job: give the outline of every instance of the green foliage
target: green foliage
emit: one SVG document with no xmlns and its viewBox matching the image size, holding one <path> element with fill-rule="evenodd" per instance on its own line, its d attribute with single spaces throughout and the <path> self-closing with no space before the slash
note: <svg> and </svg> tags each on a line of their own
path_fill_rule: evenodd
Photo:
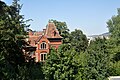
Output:
<svg viewBox="0 0 120 80">
<path fill-rule="evenodd" d="M 1 45 L 0 50 L 0 80 L 35 80 L 33 79 L 38 80 L 43 79 L 43 76 L 41 68 L 41 64 L 38 64 L 33 61 L 35 60 L 32 60 L 28 62 L 25 61 L 25 58 L 22 51 L 22 46 L 25 45 L 25 41 L 23 39 L 25 38 L 26 34 L 25 28 L 29 26 L 25 24 L 25 22 L 23 16 L 19 14 L 20 12 L 21 7 L 18 3 L 18 0 L 14 0 L 13 3 L 13 5 L 9 6 L 4 3 L 5 2 L 0 1 L 0 47 Z"/>
<path fill-rule="evenodd" d="M 109 40 L 107 40 L 104 38 L 102 39 L 98 38 L 93 41 L 91 41 L 88 47 L 88 42 L 86 37 L 82 32 L 81 30 L 77 30 L 73 31 L 67 35 L 67 37 L 67 41 L 63 41 L 63 43 L 61 47 L 60 47 L 58 51 L 52 50 L 48 56 L 48 58 L 45 64 L 44 65 L 45 79 L 48 80 L 108 80 L 106 79 L 110 76 L 119 76 L 120 74 L 120 52 L 120 44 L 119 46 L 120 38 L 120 15 L 116 15 L 118 16 L 113 16 L 112 19 L 107 22 L 109 31 L 110 32 L 110 36 Z M 62 31 L 62 30 L 61 26 L 64 25 L 55 20 L 52 21 L 60 28 L 57 29 L 61 32 L 59 33 L 64 37 L 62 38 L 66 38 L 64 35 L 66 35 L 66 33 L 65 33 L 61 34 Z M 120 13 L 120 9 L 118 9 L 118 13 Z"/>
<path fill-rule="evenodd" d="M 86 35 L 85 36 L 81 30 L 74 29 L 76 30 L 74 32 L 73 30 L 70 34 L 69 32 L 69 28 L 68 30 L 67 25 L 65 22 L 61 22 L 56 20 L 51 20 L 49 21 L 55 23 L 56 26 L 59 32 L 59 33 L 63 38 L 63 44 L 69 44 L 65 46 L 69 46 L 69 48 L 74 47 L 74 49 L 78 52 L 85 51 L 85 49 L 86 49 L 88 45 L 88 41 Z"/>
<path fill-rule="evenodd" d="M 111 72 L 111 76 L 119 76 L 120 74 L 120 61 L 113 63 Z"/>
<path fill-rule="evenodd" d="M 74 47 L 74 50 L 78 52 L 82 52 L 83 50 L 83 52 L 87 49 L 88 43 L 88 41 L 86 35 L 85 36 L 81 30 L 74 29 L 76 30 L 74 32 L 73 30 L 70 34 L 69 32 L 68 39 L 67 43 L 64 43 L 63 41 L 63 45 L 64 45 L 62 50 L 67 51 L 65 50 L 70 50 L 72 48 L 73 49 Z"/>
<path fill-rule="evenodd" d="M 120 47 L 119 43 L 120 44 L 120 15 L 114 16 L 107 22 L 108 28 L 110 33 L 112 34 L 110 35 L 110 42 L 112 43 L 110 45 L 112 45 L 113 46 L 113 48 L 116 48 L 114 50 L 117 50 L 115 51 L 116 54 L 118 52 L 119 54 L 120 50 L 118 49 L 116 49 Z M 119 8 L 118 11 L 120 11 Z M 119 13 L 119 12 L 118 12 Z M 116 47 L 117 47 L 117 48 Z"/>
<path fill-rule="evenodd" d="M 1 64 L 0 69 L 1 79 L 13 79 L 15 78 L 17 73 L 18 73 L 18 69 L 17 67 L 18 65 L 22 65 L 23 62 L 24 64 L 24 55 L 23 57 L 22 52 L 18 46 L 16 42 L 17 40 L 15 36 L 15 29 L 18 29 L 12 25 L 15 25 L 11 22 L 14 20 L 11 20 L 12 16 L 13 15 L 9 13 L 13 12 L 11 11 L 11 7 L 6 5 L 5 3 L 0 1 L 1 6 L 0 7 L 1 7 L 0 20 L 0 47 L 1 45 L 0 52 L 0 66 Z"/>
<path fill-rule="evenodd" d="M 72 47 L 78 52 L 85 51 L 86 50 L 88 45 L 88 41 L 86 35 L 85 36 L 81 30 L 74 29 L 76 30 L 71 32 L 69 37 L 71 46 Z"/>
<path fill-rule="evenodd" d="M 84 74 L 83 74 L 86 69 L 87 61 L 87 57 L 85 53 L 84 52 L 86 49 L 88 45 L 88 42 L 86 37 L 81 30 L 77 30 L 76 28 L 76 30 L 70 33 L 67 36 L 68 40 L 66 45 L 66 42 L 63 42 L 63 43 L 59 49 L 58 51 L 57 49 L 57 51 L 53 49 L 54 50 L 51 50 L 50 54 L 49 54 L 43 69 L 44 69 L 45 79 L 48 80 L 65 80 L 63 79 L 70 80 L 74 80 L 74 79 L 78 80 L 83 79 Z"/>
<path fill-rule="evenodd" d="M 56 52 L 57 51 L 53 50 L 50 52 L 50 55 L 48 55 L 48 58 L 45 64 L 44 70 L 45 74 L 45 79 L 48 80 L 65 80 L 63 79 L 68 80 L 74 80 L 76 77 L 77 72 L 78 74 L 78 61 L 77 63 L 75 58 L 78 57 L 74 55 L 77 53 L 77 52 L 73 50 L 69 50 L 65 52 L 63 52 L 61 48 Z"/>
<path fill-rule="evenodd" d="M 25 65 L 23 66 L 18 66 L 19 72 L 19 73 L 16 78 L 16 80 L 43 80 L 44 77 L 42 68 L 42 64 L 41 63 L 29 62 L 30 63 L 25 63 Z"/>
<path fill-rule="evenodd" d="M 106 48 L 107 48 L 106 44 L 106 40 L 104 39 L 98 39 L 100 38 L 96 39 L 94 42 L 93 40 L 89 46 L 88 51 L 87 49 L 86 54 L 88 55 L 87 59 L 88 57 L 87 61 L 88 59 L 87 64 L 87 68 L 85 72 L 86 72 L 88 73 L 84 73 L 84 78 L 86 78 L 86 80 L 92 79 L 93 80 L 105 80 L 109 75 L 110 65 L 111 67 L 110 62 L 110 56 Z"/>
<path fill-rule="evenodd" d="M 37 63 L 32 60 L 32 59 L 28 62 L 25 61 L 25 58 L 22 51 L 22 46 L 26 44 L 23 40 L 26 36 L 27 33 L 25 29 L 26 28 L 30 25 L 26 25 L 26 21 L 24 21 L 24 16 L 19 14 L 22 6 L 18 4 L 19 0 L 13 0 L 13 4 L 10 6 L 6 5 L 4 2 L 0 1 L 0 47 L 1 45 L 0 52 L 0 80 L 44 80 L 42 79 L 49 80 L 106 80 L 108 76 L 116 76 L 120 75 L 120 13 L 120 9 L 118 9 L 118 14 L 117 16 L 113 16 L 107 23 L 110 34 L 110 39 L 108 40 L 104 39 L 106 38 L 100 39 L 95 39 L 95 41 L 91 41 L 91 42 L 88 47 L 88 42 L 87 38 L 83 33 L 81 30 L 76 29 L 70 33 L 66 23 L 54 20 L 49 20 L 54 22 L 59 32 L 59 33 L 63 38 L 63 43 L 58 50 L 51 49 L 51 50 L 45 63 Z"/>
<path fill-rule="evenodd" d="M 119 63 L 120 59 L 120 56 L 119 58 L 120 54 L 120 16 L 119 12 L 120 14 L 120 10 L 118 7 L 118 15 L 112 17 L 107 23 L 110 34 L 110 38 L 108 44 L 108 48 L 110 55 L 111 53 L 112 64 L 112 68 L 110 76 L 111 74 L 111 76 L 115 75 L 119 76 L 117 75 L 120 75 L 120 71 L 119 73 L 120 69 L 119 66 L 120 68 L 120 63 L 119 65 L 120 61 Z"/>
</svg>

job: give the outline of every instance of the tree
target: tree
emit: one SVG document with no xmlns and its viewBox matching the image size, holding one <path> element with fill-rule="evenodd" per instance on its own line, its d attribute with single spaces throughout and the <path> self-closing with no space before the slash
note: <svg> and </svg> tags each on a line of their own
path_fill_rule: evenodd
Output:
<svg viewBox="0 0 120 80">
<path fill-rule="evenodd" d="M 67 25 L 65 22 L 61 22 L 56 20 L 49 20 L 54 23 L 58 30 L 60 35 L 63 37 L 63 44 L 65 44 L 67 48 L 68 45 L 69 48 L 74 47 L 75 50 L 79 52 L 81 51 L 85 51 L 85 49 L 86 49 L 88 45 L 88 41 L 86 35 L 85 36 L 81 30 L 74 29 L 76 30 L 74 32 L 73 30 L 70 34 L 69 32 L 69 28 L 68 30 Z"/>
<path fill-rule="evenodd" d="M 120 69 L 118 66 L 120 66 L 120 8 L 118 8 L 118 15 L 114 16 L 107 22 L 107 26 L 110 34 L 110 38 L 108 42 L 109 45 L 108 46 L 109 53 L 111 54 L 111 58 L 113 63 L 113 67 L 112 65 L 113 69 L 112 67 L 113 70 L 111 74 L 111 76 L 118 75 L 120 75 L 120 71 L 119 73 Z"/>
<path fill-rule="evenodd" d="M 76 57 L 77 52 L 76 51 L 72 49 L 70 50 L 64 51 L 61 49 L 64 45 L 56 52 L 55 50 L 52 50 L 48 56 L 48 57 L 44 66 L 45 78 L 47 80 L 65 80 L 63 79 L 68 80 L 73 80 L 77 77 L 79 66 L 79 65 L 76 59 L 77 55 Z"/>
<path fill-rule="evenodd" d="M 26 36 L 26 34 L 25 27 L 29 27 L 26 24 L 22 15 L 20 15 L 20 11 L 21 7 L 18 2 L 20 0 L 14 0 L 12 5 L 10 6 L 6 5 L 4 2 L 0 1 L 0 47 L 0 79 L 3 80 L 35 80 L 33 79 L 40 80 L 42 77 L 43 79 L 42 75 L 41 64 L 34 62 L 34 60 L 32 60 L 26 63 L 25 56 L 23 55 L 22 46 L 25 45 L 25 41 L 23 40 Z"/>
<path fill-rule="evenodd" d="M 85 51 L 88 45 L 88 41 L 86 35 L 85 36 L 81 30 L 74 29 L 76 30 L 74 32 L 73 30 L 70 34 L 69 38 L 71 46 L 72 47 L 78 52 Z"/>
<path fill-rule="evenodd" d="M 0 52 L 0 56 L 1 54 L 0 61 L 0 65 L 1 63 L 0 70 L 0 74 L 1 74 L 0 78 L 3 79 L 13 79 L 15 78 L 17 74 L 15 73 L 18 73 L 18 69 L 17 67 L 18 65 L 22 65 L 23 62 L 24 64 L 25 59 L 24 61 L 24 57 L 21 50 L 17 44 L 16 41 L 17 41 L 16 37 L 15 33 L 16 35 L 15 31 L 18 29 L 16 28 L 18 27 L 14 26 L 14 20 L 12 20 L 12 16 L 11 12 L 13 11 L 11 7 L 6 5 L 4 2 L 0 1 L 1 6 L 0 7 L 1 7 L 0 20 L 0 47 L 1 45 Z"/>
<path fill-rule="evenodd" d="M 120 15 L 118 14 L 117 16 L 113 16 L 107 23 L 109 31 L 111 35 L 110 36 L 110 45 L 113 45 L 111 46 L 112 50 L 111 51 L 112 53 L 117 55 L 116 58 L 118 60 L 120 60 L 120 58 L 118 59 L 117 57 L 120 53 L 120 48 L 119 50 L 120 46 Z M 120 11 L 120 9 L 117 10 Z M 118 13 L 120 13 L 119 11 Z"/>
<path fill-rule="evenodd" d="M 84 70 L 83 74 L 83 78 L 86 80 L 92 79 L 93 80 L 93 79 L 96 80 L 106 80 L 107 78 L 110 74 L 110 71 L 111 67 L 110 69 L 111 63 L 110 58 L 110 54 L 108 53 L 106 43 L 107 45 L 106 40 L 107 39 L 98 39 L 100 38 L 96 39 L 97 40 L 91 42 L 86 52 L 85 52 L 87 56 L 87 61 L 88 59 L 86 67 L 88 69 Z"/>
<path fill-rule="evenodd" d="M 69 33 L 68 38 L 68 43 L 66 44 L 67 43 L 63 43 L 64 47 L 63 45 L 62 50 L 64 51 L 68 50 L 73 49 L 78 52 L 78 53 L 83 52 L 87 49 L 88 45 L 88 41 L 86 36 L 87 35 L 83 34 L 84 33 L 80 30 L 75 29 L 75 31 L 71 31 L 73 32 Z"/>
<path fill-rule="evenodd" d="M 86 55 L 85 56 L 84 52 L 88 46 L 88 44 L 87 37 L 85 36 L 81 30 L 77 30 L 76 28 L 74 32 L 73 30 L 70 34 L 69 31 L 68 33 L 69 29 L 67 29 L 66 23 L 57 21 L 55 20 L 50 20 L 54 22 L 57 27 L 58 31 L 59 29 L 60 34 L 63 38 L 63 43 L 56 52 L 53 48 L 48 56 L 47 60 L 46 61 L 43 70 L 44 68 L 45 79 L 50 80 L 60 80 L 64 79 L 69 80 L 74 80 L 74 79 L 78 80 L 82 80 L 82 74 L 84 71 L 86 62 L 84 64 L 84 61 L 86 61 Z"/>
</svg>

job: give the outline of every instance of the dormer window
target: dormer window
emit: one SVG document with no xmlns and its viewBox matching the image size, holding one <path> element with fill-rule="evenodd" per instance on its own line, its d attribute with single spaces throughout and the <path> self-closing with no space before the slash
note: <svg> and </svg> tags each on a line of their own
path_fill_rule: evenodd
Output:
<svg viewBox="0 0 120 80">
<path fill-rule="evenodd" d="M 42 42 L 40 46 L 40 49 L 46 49 L 46 42 Z"/>
<path fill-rule="evenodd" d="M 57 31 L 54 31 L 54 35 L 55 37 L 57 33 L 55 32 Z"/>
</svg>

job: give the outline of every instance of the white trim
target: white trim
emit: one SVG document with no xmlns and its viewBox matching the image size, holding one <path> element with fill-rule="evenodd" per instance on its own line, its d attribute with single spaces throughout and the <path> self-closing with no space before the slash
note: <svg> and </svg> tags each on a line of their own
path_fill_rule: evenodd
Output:
<svg viewBox="0 0 120 80">
<path fill-rule="evenodd" d="M 38 62 L 38 53 L 36 53 L 35 56 L 35 58 L 36 56 L 35 61 Z"/>
<path fill-rule="evenodd" d="M 47 53 L 40 53 L 40 61 L 45 61 L 44 57 L 43 55 L 43 60 L 41 60 L 41 54 L 46 54 L 46 59 L 47 57 Z"/>
<path fill-rule="evenodd" d="M 107 79 L 112 80 L 116 79 L 120 80 L 120 76 L 111 76 Z"/>
<path fill-rule="evenodd" d="M 39 47 L 40 45 L 40 49 L 42 49 L 47 49 L 47 45 L 46 42 L 42 42 L 43 43 L 40 43 Z M 42 48 L 41 47 L 41 45 L 44 43 L 46 45 Z M 44 47 L 45 47 L 46 48 L 44 48 Z"/>
</svg>

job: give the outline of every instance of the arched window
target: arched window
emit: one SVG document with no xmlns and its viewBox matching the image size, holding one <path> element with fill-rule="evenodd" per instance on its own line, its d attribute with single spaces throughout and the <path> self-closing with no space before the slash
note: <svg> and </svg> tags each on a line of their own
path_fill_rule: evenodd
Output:
<svg viewBox="0 0 120 80">
<path fill-rule="evenodd" d="M 46 42 L 42 42 L 40 46 L 40 49 L 46 49 Z"/>
</svg>

